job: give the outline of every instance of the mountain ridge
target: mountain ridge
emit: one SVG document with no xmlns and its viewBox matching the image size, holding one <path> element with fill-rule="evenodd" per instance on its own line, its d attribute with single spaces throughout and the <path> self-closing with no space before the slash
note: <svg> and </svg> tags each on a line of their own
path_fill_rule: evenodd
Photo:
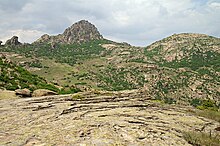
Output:
<svg viewBox="0 0 220 146">
<path fill-rule="evenodd" d="M 46 41 L 29 44 L 16 44 L 17 37 L 7 45 L 0 46 L 0 53 L 4 54 L 4 58 L 0 56 L 0 85 L 3 85 L 0 95 L 1 100 L 0 105 L 0 127 L 2 134 L 0 141 L 1 145 L 31 145 L 35 144 L 44 145 L 138 145 L 154 144 L 163 145 L 219 145 L 220 99 L 220 39 L 202 34 L 183 33 L 185 34 L 175 34 L 144 47 L 137 47 L 124 43 L 119 43 L 100 38 L 81 42 L 68 43 L 67 39 L 60 35 L 53 37 L 45 35 Z M 4 89 L 12 90 L 16 89 L 31 88 L 35 80 L 31 76 L 38 77 L 45 84 L 49 83 L 60 88 L 55 92 L 68 95 L 56 95 L 28 98 L 11 97 L 7 95 L 12 92 Z M 37 88 L 46 88 L 37 84 Z M 71 26 L 66 33 L 71 32 Z M 13 89 L 7 85 L 14 85 Z M 79 36 L 76 40 L 85 37 Z M 22 121 L 17 117 L 22 117 Z M 19 68 L 20 72 L 16 72 Z"/>
<path fill-rule="evenodd" d="M 174 103 L 190 102 L 196 98 L 203 100 L 213 99 L 219 106 L 220 99 L 219 98 L 220 92 L 218 87 L 219 83 L 220 61 L 220 39 L 215 37 L 210 36 L 203 34 L 187 33 L 175 34 L 153 43 L 146 47 L 137 47 L 129 45 L 125 43 L 118 43 L 104 39 L 95 29 L 95 34 L 99 34 L 98 39 L 92 40 L 87 39 L 85 42 L 68 43 L 66 40 L 59 44 L 59 39 L 48 36 L 49 38 L 44 41 L 27 45 L 18 45 L 15 50 L 15 46 L 1 47 L 1 51 L 16 53 L 20 56 L 16 58 L 8 54 L 10 58 L 36 74 L 42 76 L 51 82 L 64 86 L 73 86 L 77 85 L 82 86 L 83 90 L 88 90 L 93 89 L 115 91 L 137 89 L 144 89 L 156 99 L 163 100 L 170 103 Z M 83 20 L 74 24 L 65 30 L 65 34 L 76 31 L 70 29 L 82 28 L 81 23 L 92 27 L 96 27 L 87 21 Z M 62 39 L 64 36 L 58 35 Z M 82 38 L 80 36 L 76 38 Z"/>
<path fill-rule="evenodd" d="M 76 43 L 80 43 L 87 42 L 93 40 L 102 40 L 103 38 L 103 37 L 99 32 L 97 28 L 93 24 L 86 20 L 82 20 L 75 23 L 69 27 L 65 29 L 65 31 L 61 34 L 59 34 L 55 36 L 50 36 L 47 34 L 45 34 L 42 36 L 37 40 L 33 43 L 65 43 L 69 44 Z"/>
</svg>

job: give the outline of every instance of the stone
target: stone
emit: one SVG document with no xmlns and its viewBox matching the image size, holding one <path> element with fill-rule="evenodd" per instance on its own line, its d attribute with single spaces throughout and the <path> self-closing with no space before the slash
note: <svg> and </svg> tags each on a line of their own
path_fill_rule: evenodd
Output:
<svg viewBox="0 0 220 146">
<path fill-rule="evenodd" d="M 195 131 L 204 127 L 205 127 L 203 131 L 209 134 L 210 130 L 212 135 L 218 134 L 219 122 L 200 117 L 187 112 L 192 108 L 185 106 L 173 106 L 157 103 L 153 101 L 143 93 L 140 93 L 136 90 L 133 91 L 113 92 L 108 92 L 100 94 L 94 94 L 91 92 L 82 92 L 76 93 L 82 97 L 81 99 L 73 98 L 72 95 L 63 95 L 38 97 L 34 98 L 22 99 L 1 100 L 0 105 L 0 128 L 1 134 L 0 141 L 1 145 L 78 145 L 76 146 L 83 145 L 126 145 L 130 146 L 153 145 L 159 145 L 163 146 L 168 145 L 182 145 L 191 146 L 182 136 L 184 131 Z"/>
<path fill-rule="evenodd" d="M 51 48 L 54 49 L 56 48 L 56 43 L 55 42 L 51 42 Z"/>
<path fill-rule="evenodd" d="M 34 97 L 47 96 L 53 95 L 57 95 L 57 93 L 53 91 L 45 89 L 38 89 L 34 91 L 33 90 L 32 96 Z"/>
<path fill-rule="evenodd" d="M 3 42 L 1 41 L 0 41 L 0 45 L 1 47 Z"/>
<path fill-rule="evenodd" d="M 18 45 L 22 44 L 18 41 L 18 37 L 17 36 L 13 36 L 12 38 L 6 41 L 5 45 L 10 45 L 8 46 L 13 45 Z"/>
<path fill-rule="evenodd" d="M 41 36 L 36 42 L 40 43 L 47 42 L 52 38 L 47 34 L 45 34 Z"/>
<path fill-rule="evenodd" d="M 31 97 L 31 91 L 30 90 L 25 88 L 26 89 L 19 89 L 15 90 L 16 95 L 23 97 Z"/>
<path fill-rule="evenodd" d="M 76 42 L 80 43 L 83 42 L 87 42 L 91 40 L 99 40 L 104 38 L 100 35 L 100 34 L 95 26 L 89 22 L 85 20 L 82 20 L 74 24 L 70 27 L 65 30 L 63 34 L 63 38 L 65 42 L 69 43 Z"/>
<path fill-rule="evenodd" d="M 64 43 L 68 44 L 79 43 L 87 42 L 93 40 L 102 40 L 103 38 L 103 36 L 101 35 L 96 27 L 88 21 L 84 20 L 82 20 L 74 24 L 65 30 L 63 34 L 55 35 L 57 36 L 50 36 L 47 34 L 44 35 L 36 41 L 33 43 L 50 43 L 54 44 L 59 43 Z M 53 44 L 52 47 L 53 49 Z"/>
</svg>

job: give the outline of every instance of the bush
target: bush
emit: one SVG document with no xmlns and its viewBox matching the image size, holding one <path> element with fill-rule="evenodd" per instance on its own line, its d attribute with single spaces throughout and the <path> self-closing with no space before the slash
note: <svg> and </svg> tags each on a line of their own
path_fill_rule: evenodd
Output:
<svg viewBox="0 0 220 146">
<path fill-rule="evenodd" d="M 192 100 L 191 100 L 190 104 L 195 107 L 201 110 L 203 110 L 207 109 L 217 111 L 218 109 L 218 107 L 214 101 L 210 100 L 202 100 L 197 98 Z"/>
<path fill-rule="evenodd" d="M 64 88 L 59 91 L 58 93 L 61 94 L 71 94 L 75 93 L 80 92 L 80 89 L 76 88 L 67 87 L 69 88 Z"/>
<path fill-rule="evenodd" d="M 183 136 L 186 141 L 190 144 L 194 145 L 195 146 L 219 146 L 220 142 L 220 136 L 219 134 L 213 135 L 210 134 L 212 133 L 206 134 L 208 133 L 198 132 L 183 132 Z"/>
<path fill-rule="evenodd" d="M 205 109 L 201 109 L 203 110 L 197 110 L 192 113 L 198 116 L 204 117 L 210 119 L 220 122 L 220 112 L 218 111 L 211 110 Z"/>
<path fill-rule="evenodd" d="M 72 96 L 72 99 L 83 99 L 83 96 L 79 94 L 76 94 Z"/>
</svg>

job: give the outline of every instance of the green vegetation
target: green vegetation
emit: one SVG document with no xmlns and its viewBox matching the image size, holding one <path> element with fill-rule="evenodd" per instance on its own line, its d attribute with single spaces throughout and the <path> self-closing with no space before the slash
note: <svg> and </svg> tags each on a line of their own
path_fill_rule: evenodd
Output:
<svg viewBox="0 0 220 146">
<path fill-rule="evenodd" d="M 6 58 L 2 57 L 0 59 L 0 84 L 1 88 L 9 90 L 15 90 L 21 88 L 21 89 L 26 88 L 30 89 L 32 91 L 38 89 L 46 89 L 57 92 L 57 93 L 62 94 L 70 94 L 75 93 L 80 91 L 80 90 L 72 86 L 70 87 L 68 86 L 61 89 L 61 90 L 54 85 L 49 83 L 47 83 L 47 81 L 41 77 L 32 74 L 20 66 L 18 66 L 8 61 Z"/>
<path fill-rule="evenodd" d="M 202 67 L 211 67 L 217 71 L 220 71 L 220 53 L 219 53 L 212 51 L 204 51 L 199 50 L 191 52 L 191 55 L 187 56 L 188 57 L 183 58 L 180 60 L 175 60 L 170 62 L 166 62 L 166 61 L 159 65 L 173 68 L 179 68 L 186 67 L 191 69 L 195 71 Z"/>
<path fill-rule="evenodd" d="M 29 72 L 23 68 L 14 64 L 10 62 L 6 59 L 4 58 L 0 58 L 0 79 L 0 83 L 1 87 L 6 89 L 9 90 L 15 90 L 19 88 L 27 88 L 33 91 L 33 90 L 42 88 L 43 89 L 47 89 L 58 92 L 60 90 L 53 85 L 47 83 L 46 80 L 36 75 L 34 75 Z"/>
<path fill-rule="evenodd" d="M 210 119 L 220 122 L 220 112 L 219 111 L 204 109 L 206 110 L 199 110 L 191 111 L 192 113 L 198 116 L 204 117 Z"/>
<path fill-rule="evenodd" d="M 156 42 L 149 46 L 144 48 L 140 47 L 135 47 L 120 43 L 116 43 L 106 40 L 96 40 L 85 43 L 77 44 L 55 44 L 40 43 L 10 47 L 10 46 L 1 47 L 1 52 L 13 52 L 19 54 L 12 57 L 15 61 L 23 63 L 25 67 L 36 67 L 41 69 L 29 68 L 33 73 L 43 77 L 49 81 L 64 86 L 69 85 L 58 91 L 61 94 L 66 94 L 79 92 L 70 86 L 75 85 L 102 90 L 115 91 L 136 89 L 146 87 L 150 96 L 165 103 L 171 104 L 176 103 L 189 103 L 199 109 L 206 109 L 215 110 L 220 107 L 209 101 L 203 101 L 191 100 L 196 97 L 202 100 L 211 98 L 216 102 L 219 98 L 220 94 L 218 88 L 220 81 L 219 75 L 220 67 L 219 39 L 203 35 L 187 34 L 181 34 L 172 36 Z M 13 83 L 7 88 L 12 90 L 19 87 Z M 54 88 L 49 86 L 41 85 L 41 87 L 50 88 Z M 103 46 L 102 44 L 113 44 Z M 8 53 L 11 57 L 13 53 Z M 26 87 L 24 84 L 22 87 Z"/>
<path fill-rule="evenodd" d="M 163 47 L 162 45 L 158 45 L 158 46 L 151 50 L 149 50 L 149 47 L 146 47 L 144 50 L 144 52 L 145 56 L 146 56 L 151 59 L 157 62 L 154 58 L 155 56 L 159 56 L 160 58 L 163 56 L 160 56 L 160 52 L 162 51 Z"/>
<path fill-rule="evenodd" d="M 58 62 L 62 63 L 66 63 L 70 65 L 73 65 L 80 61 L 95 57 L 96 56 L 102 54 L 100 53 L 106 49 L 102 48 L 100 44 L 107 43 L 111 43 L 110 41 L 106 40 L 95 40 L 93 41 L 92 41 L 80 44 L 56 44 L 54 49 L 51 46 L 51 44 L 41 44 L 23 45 L 21 46 L 16 48 L 12 47 L 5 47 L 1 48 L 2 53 L 3 52 L 12 52 L 16 53 L 21 54 L 27 57 L 34 57 L 32 56 L 39 57 L 46 57 L 50 59 L 54 59 Z M 31 64 L 34 66 L 39 66 L 39 64 Z"/>
<path fill-rule="evenodd" d="M 77 88 L 72 86 L 70 87 L 68 86 L 63 88 L 57 93 L 62 94 L 71 94 L 76 93 L 81 91 Z"/>
<path fill-rule="evenodd" d="M 84 97 L 82 95 L 78 94 L 74 94 L 72 97 L 73 101 L 75 99 L 83 99 Z"/>
<path fill-rule="evenodd" d="M 210 133 L 209 134 L 202 132 L 194 132 L 188 131 L 190 132 L 183 132 L 183 136 L 186 141 L 190 144 L 197 146 L 219 146 L 220 142 L 220 136 L 219 134 L 213 135 Z"/>
<path fill-rule="evenodd" d="M 99 74 L 98 77 L 102 83 L 98 86 L 105 90 L 116 91 L 124 90 L 135 89 L 141 87 L 143 87 L 144 81 L 144 77 L 142 73 L 138 70 L 134 68 L 124 69 L 126 68 L 116 68 L 112 66 L 108 66 L 107 69 L 102 72 L 101 73 L 103 74 Z M 136 85 L 133 80 L 132 82 L 131 79 L 136 79 Z"/>
<path fill-rule="evenodd" d="M 25 66 L 32 67 L 43 68 L 44 67 L 39 60 L 35 60 L 35 61 L 30 62 L 26 62 L 22 65 Z"/>
<path fill-rule="evenodd" d="M 205 109 L 217 111 L 219 107 L 218 107 L 214 101 L 210 100 L 204 100 L 196 98 L 197 99 L 192 99 L 191 101 L 191 105 L 201 110 L 205 110 Z"/>
</svg>

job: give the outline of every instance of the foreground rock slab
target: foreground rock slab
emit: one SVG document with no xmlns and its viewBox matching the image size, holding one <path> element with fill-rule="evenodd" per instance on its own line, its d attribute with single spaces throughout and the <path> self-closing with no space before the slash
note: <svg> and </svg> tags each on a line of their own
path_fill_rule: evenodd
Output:
<svg viewBox="0 0 220 146">
<path fill-rule="evenodd" d="M 140 93 L 133 91 L 135 92 L 107 93 L 94 94 L 90 93 L 82 93 L 74 95 L 66 95 L 60 96 L 56 95 L 52 96 L 34 98 L 10 99 L 1 100 L 0 105 L 0 145 L 6 145 L 10 146 L 19 145 L 42 145 L 74 145 L 78 146 L 83 145 L 95 145 L 99 146 L 108 145 L 126 145 L 135 146 L 150 145 L 154 146 L 161 145 L 190 145 L 183 138 L 182 131 L 191 130 L 199 131 L 200 130 L 212 132 L 220 123 L 204 118 L 195 116 L 188 113 L 189 107 L 163 106 L 151 101 L 150 98 L 145 96 Z"/>
<path fill-rule="evenodd" d="M 38 89 L 34 91 L 33 90 L 32 96 L 35 97 L 46 96 L 53 95 L 57 95 L 57 93 L 53 91 L 45 89 Z"/>
</svg>

